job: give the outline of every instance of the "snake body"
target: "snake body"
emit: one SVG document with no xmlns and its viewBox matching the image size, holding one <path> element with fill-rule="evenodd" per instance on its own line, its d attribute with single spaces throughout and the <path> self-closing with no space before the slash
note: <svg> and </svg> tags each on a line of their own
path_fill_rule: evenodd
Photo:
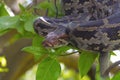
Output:
<svg viewBox="0 0 120 80">
<path fill-rule="evenodd" d="M 87 20 L 95 20 L 99 19 L 104 18 L 111 15 L 112 14 L 117 12 L 119 8 L 119 4 L 118 2 L 120 1 L 116 0 L 62 0 L 63 4 L 63 8 L 65 12 L 65 15 L 71 15 L 75 14 L 81 16 L 83 15 L 81 14 L 89 15 L 85 18 L 87 18 Z"/>
<path fill-rule="evenodd" d="M 62 0 L 63 8 L 66 16 L 62 17 L 64 18 L 59 18 L 41 17 L 37 18 L 34 23 L 34 28 L 37 33 L 45 37 L 45 41 L 44 39 L 43 44 L 46 47 L 53 47 L 56 45 L 70 43 L 81 50 L 87 50 L 100 53 L 99 61 L 100 65 L 100 70 L 101 76 L 103 76 L 105 71 L 108 67 L 109 60 L 109 56 L 108 52 L 112 51 L 113 50 L 120 49 L 120 9 L 119 4 L 120 6 L 120 0 Z"/>
<path fill-rule="evenodd" d="M 73 41 L 74 41 L 75 45 L 76 46 L 80 49 L 90 50 L 95 51 L 102 53 L 108 52 L 112 50 L 115 50 L 120 48 L 120 22 L 119 24 L 120 18 L 120 13 L 116 13 L 118 14 L 115 14 L 105 19 L 103 19 L 95 21 L 90 21 L 86 24 L 84 24 L 78 25 L 80 26 L 73 29 L 71 27 L 70 31 L 72 32 L 69 33 L 70 37 L 71 37 L 73 38 L 69 38 Z M 72 23 L 71 22 L 71 26 L 73 24 L 73 25 L 77 23 Z"/>
<path fill-rule="evenodd" d="M 112 50 L 118 49 L 120 44 L 120 23 L 119 25 L 120 19 L 120 12 L 115 8 L 119 8 L 117 0 L 116 2 L 113 0 L 99 0 L 93 3 L 91 2 L 95 0 L 63 0 L 64 3 L 65 9 L 64 9 L 66 13 L 64 14 L 69 15 L 59 19 L 44 17 L 42 17 L 37 19 L 34 24 L 34 27 L 37 32 L 41 32 L 47 35 L 43 35 L 46 36 L 46 40 L 44 41 L 44 45 L 53 46 L 57 44 L 61 44 L 62 42 L 58 40 L 63 39 L 64 39 L 78 47 L 79 49 L 83 49 L 87 50 L 96 51 L 101 53 L 104 52 L 108 52 Z M 76 14 L 77 11 L 74 12 L 74 14 L 71 12 L 72 14 L 68 14 L 69 12 L 72 9 L 73 12 L 75 9 L 81 10 L 79 9 L 84 9 L 83 12 L 77 14 L 78 17 L 73 17 L 73 15 Z M 102 8 L 98 6 L 97 8 L 96 4 L 103 5 Z M 83 19 L 81 15 L 85 15 L 86 17 Z M 83 6 L 86 4 L 88 4 L 87 6 Z M 71 5 L 73 5 L 72 7 L 68 7 Z M 117 10 L 116 12 L 115 14 L 115 10 Z M 101 16 L 98 15 L 102 14 L 101 15 Z M 76 4 L 77 6 L 74 5 Z M 92 9 L 95 8 L 97 9 Z M 79 10 L 78 12 L 80 12 Z M 72 17 L 70 16 L 72 15 Z M 93 19 L 93 15 L 94 17 Z M 106 4 L 108 5 L 105 5 Z M 106 7 L 107 6 L 109 7 Z M 94 13 L 91 13 L 92 12 Z M 99 13 L 100 12 L 102 13 Z"/>
</svg>

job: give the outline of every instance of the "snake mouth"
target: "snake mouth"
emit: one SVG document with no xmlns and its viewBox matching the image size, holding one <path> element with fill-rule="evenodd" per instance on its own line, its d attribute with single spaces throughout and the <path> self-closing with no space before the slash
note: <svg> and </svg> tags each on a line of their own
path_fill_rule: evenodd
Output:
<svg viewBox="0 0 120 80">
<path fill-rule="evenodd" d="M 67 45 L 68 43 L 68 35 L 65 34 L 57 35 L 52 32 L 50 34 L 46 36 L 46 39 L 42 42 L 44 43 L 42 43 L 44 47 L 54 47 L 52 48 L 58 47 L 63 45 Z"/>
<path fill-rule="evenodd" d="M 47 47 L 45 48 L 49 47 L 56 48 L 61 46 L 66 45 L 68 44 L 67 40 L 63 39 L 60 39 L 51 41 L 47 40 L 43 41 L 43 43 L 42 43 L 44 47 Z"/>
</svg>

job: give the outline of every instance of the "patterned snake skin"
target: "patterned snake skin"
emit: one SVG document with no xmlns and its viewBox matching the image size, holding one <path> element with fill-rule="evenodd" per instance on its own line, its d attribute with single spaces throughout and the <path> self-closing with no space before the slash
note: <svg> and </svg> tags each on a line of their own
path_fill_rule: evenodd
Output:
<svg viewBox="0 0 120 80">
<path fill-rule="evenodd" d="M 62 2 L 66 16 L 62 18 L 59 19 L 46 17 L 39 17 L 34 23 L 34 28 L 37 33 L 46 37 L 45 41 L 43 43 L 44 46 L 53 47 L 56 45 L 65 44 L 69 42 L 78 48 L 82 50 L 87 50 L 96 51 L 101 53 L 105 53 L 110 51 L 113 50 L 119 49 L 120 45 L 120 23 L 119 0 L 63 0 Z"/>
</svg>

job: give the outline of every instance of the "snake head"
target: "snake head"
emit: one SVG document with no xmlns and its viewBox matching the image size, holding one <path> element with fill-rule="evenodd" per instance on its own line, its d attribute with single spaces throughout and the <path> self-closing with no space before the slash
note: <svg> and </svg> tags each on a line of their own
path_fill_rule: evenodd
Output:
<svg viewBox="0 0 120 80">
<path fill-rule="evenodd" d="M 41 17 L 37 18 L 34 22 L 33 27 L 34 25 L 34 29 L 36 33 L 42 36 L 46 36 L 49 32 L 53 31 L 58 27 L 54 26 L 54 20 L 53 22 L 50 18 L 44 17 Z"/>
<path fill-rule="evenodd" d="M 34 25 L 34 31 L 35 29 L 36 33 L 46 38 L 45 39 L 43 42 L 43 46 L 48 47 L 54 47 L 67 44 L 68 42 L 67 43 L 68 38 L 67 29 L 65 26 L 59 24 L 60 22 L 59 20 L 57 23 L 57 19 L 53 19 L 46 17 L 41 17 L 37 18 L 34 22 L 33 27 Z"/>
</svg>

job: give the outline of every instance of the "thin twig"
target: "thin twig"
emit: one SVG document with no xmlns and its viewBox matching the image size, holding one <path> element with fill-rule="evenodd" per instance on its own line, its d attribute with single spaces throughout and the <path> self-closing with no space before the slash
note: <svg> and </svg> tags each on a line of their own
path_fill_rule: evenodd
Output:
<svg viewBox="0 0 120 80">
<path fill-rule="evenodd" d="M 45 16 L 48 16 L 49 9 L 47 8 Z M 50 0 L 47 1 L 50 3 Z"/>
<path fill-rule="evenodd" d="M 104 75 L 108 75 L 111 70 L 120 64 L 120 61 L 118 61 L 112 64 L 112 65 L 108 67 L 106 71 L 105 70 Z"/>
<path fill-rule="evenodd" d="M 57 2 L 58 1 L 54 0 L 56 11 L 56 19 L 58 16 L 58 11 Z"/>
</svg>

